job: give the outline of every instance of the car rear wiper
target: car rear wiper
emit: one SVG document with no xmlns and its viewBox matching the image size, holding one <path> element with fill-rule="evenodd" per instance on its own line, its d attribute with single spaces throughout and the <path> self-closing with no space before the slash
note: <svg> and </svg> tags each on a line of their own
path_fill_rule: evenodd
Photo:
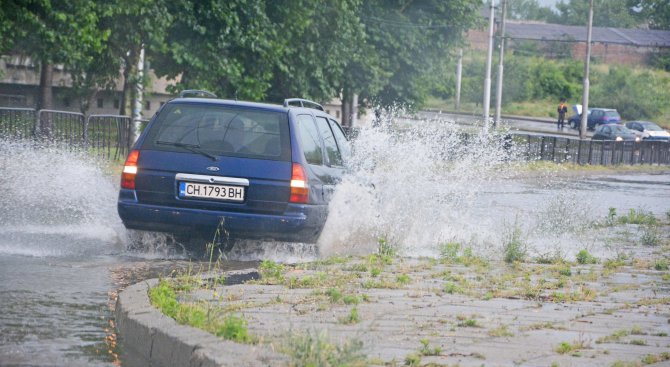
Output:
<svg viewBox="0 0 670 367">
<path fill-rule="evenodd" d="M 217 157 L 201 149 L 200 150 L 200 145 L 193 144 L 189 144 L 177 142 L 172 142 L 156 140 L 155 143 L 161 145 L 168 145 L 186 149 L 190 151 L 207 157 L 217 162 Z"/>
</svg>

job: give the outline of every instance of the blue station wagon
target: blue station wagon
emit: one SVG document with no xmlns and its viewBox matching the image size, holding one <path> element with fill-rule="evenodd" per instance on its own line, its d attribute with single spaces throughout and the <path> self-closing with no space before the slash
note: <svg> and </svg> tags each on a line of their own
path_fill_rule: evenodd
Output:
<svg viewBox="0 0 670 367">
<path fill-rule="evenodd" d="M 328 210 L 328 203 L 344 170 L 344 161 L 350 152 L 348 142 L 339 124 L 316 103 L 301 99 L 288 99 L 281 105 L 203 98 L 187 98 L 183 95 L 166 103 L 155 115 L 130 152 L 123 170 L 118 201 L 118 212 L 126 228 L 171 233 L 177 236 L 210 235 L 221 225 L 230 238 L 257 239 L 305 242 L 316 242 L 324 225 Z"/>
</svg>

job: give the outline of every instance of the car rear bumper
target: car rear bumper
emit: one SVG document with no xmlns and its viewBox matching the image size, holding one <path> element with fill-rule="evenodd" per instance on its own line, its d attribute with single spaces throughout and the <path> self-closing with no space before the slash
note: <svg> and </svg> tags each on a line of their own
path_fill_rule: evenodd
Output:
<svg viewBox="0 0 670 367">
<path fill-rule="evenodd" d="M 231 237 L 269 239 L 284 241 L 314 242 L 318 237 L 327 217 L 327 205 L 288 204 L 286 211 L 280 215 L 260 214 L 207 210 L 143 204 L 133 200 L 127 200 L 123 198 L 129 196 L 121 194 L 116 208 L 126 228 L 142 230 L 180 234 L 192 232 L 212 231 L 216 229 L 223 219 L 224 228 Z"/>
</svg>

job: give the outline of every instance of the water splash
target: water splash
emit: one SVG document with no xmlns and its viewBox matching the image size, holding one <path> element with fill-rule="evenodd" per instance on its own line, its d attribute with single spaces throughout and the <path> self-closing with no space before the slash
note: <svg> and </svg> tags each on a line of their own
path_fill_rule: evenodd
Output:
<svg viewBox="0 0 670 367">
<path fill-rule="evenodd" d="M 561 176 L 548 172 L 529 178 L 519 174 L 523 146 L 514 146 L 506 130 L 483 132 L 480 126 L 466 130 L 452 120 L 440 119 L 405 122 L 401 119 L 391 117 L 380 127 L 362 129 L 353 143 L 353 155 L 348 167 L 348 173 L 336 190 L 331 204 L 329 217 L 319 242 L 321 255 L 344 254 L 363 254 L 376 252 L 379 238 L 395 246 L 400 253 L 407 256 L 438 256 L 439 245 L 448 242 L 458 242 L 487 257 L 501 259 L 505 233 L 512 227 L 520 227 L 528 244 L 530 256 L 554 251 L 562 253 L 576 252 L 575 246 L 583 246 L 586 231 L 592 215 L 590 201 L 586 194 L 570 191 Z"/>
</svg>

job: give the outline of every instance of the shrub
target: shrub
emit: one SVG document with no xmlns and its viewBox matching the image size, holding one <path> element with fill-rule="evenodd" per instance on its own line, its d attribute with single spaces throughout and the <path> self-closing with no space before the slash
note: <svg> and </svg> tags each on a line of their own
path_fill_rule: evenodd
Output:
<svg viewBox="0 0 670 367">
<path fill-rule="evenodd" d="M 522 239 L 522 230 L 516 225 L 507 229 L 504 238 L 503 248 L 504 256 L 504 261 L 508 263 L 521 262 L 525 260 L 527 256 L 527 247 Z"/>
<path fill-rule="evenodd" d="M 576 256 L 576 259 L 579 264 L 595 264 L 598 262 L 597 258 L 596 258 L 589 253 L 586 249 L 581 249 Z"/>
</svg>

